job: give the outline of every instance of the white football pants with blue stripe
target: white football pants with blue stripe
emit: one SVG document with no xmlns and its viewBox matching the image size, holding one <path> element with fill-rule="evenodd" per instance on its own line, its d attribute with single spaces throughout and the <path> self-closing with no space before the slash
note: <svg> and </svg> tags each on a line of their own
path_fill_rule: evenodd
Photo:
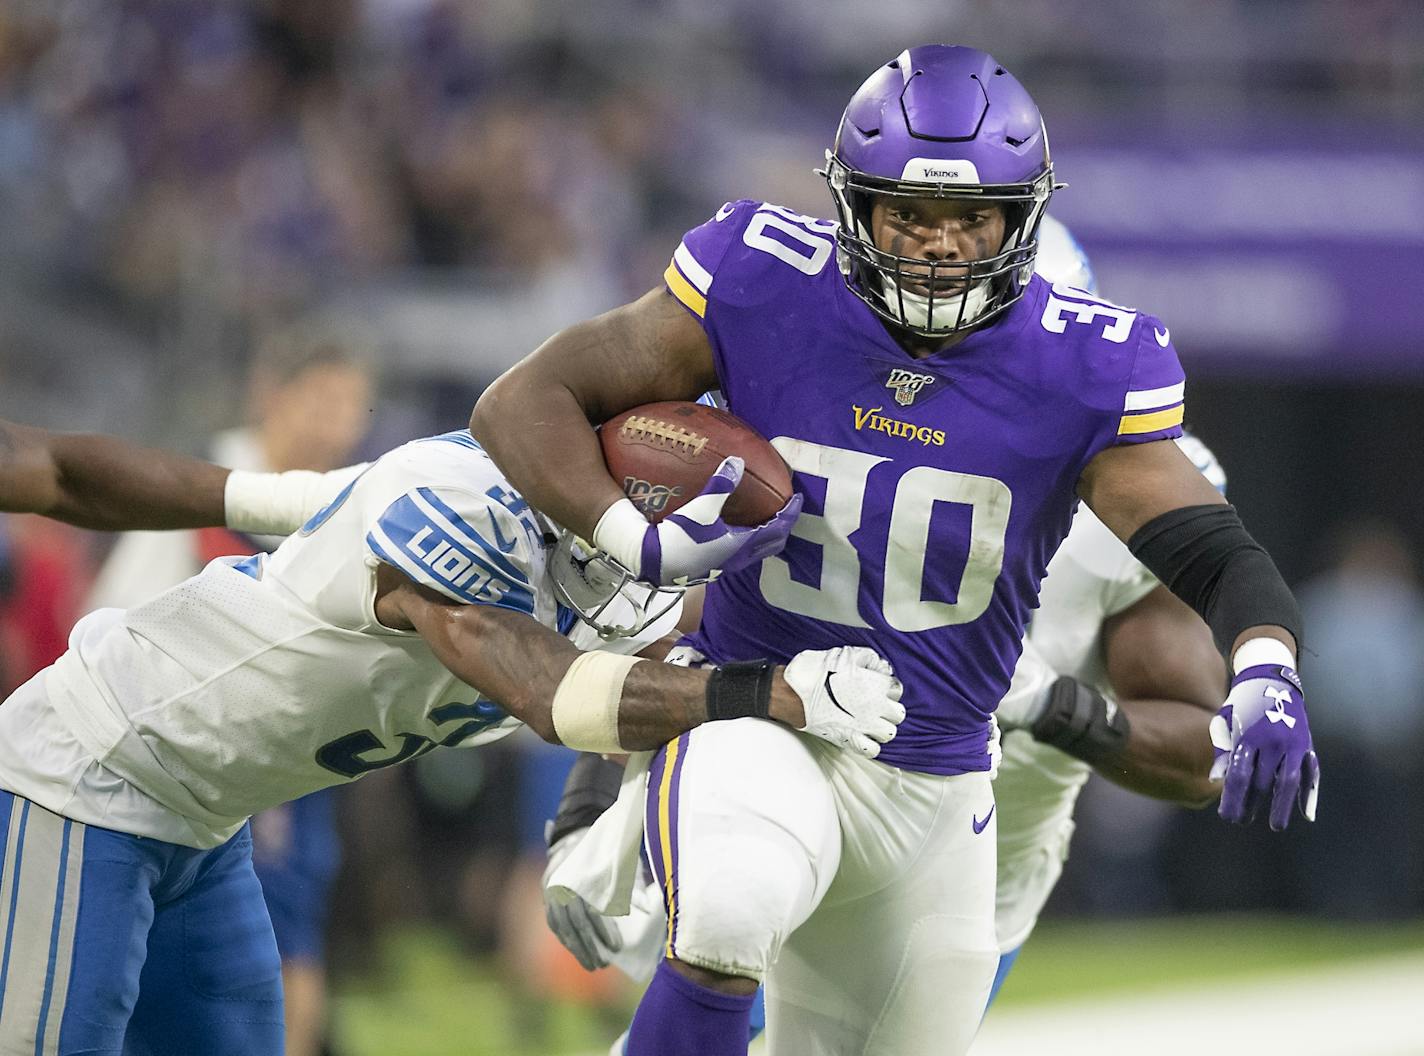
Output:
<svg viewBox="0 0 1424 1056">
<path fill-rule="evenodd" d="M 0 878 L 0 1056 L 267 1056 L 283 1052 L 283 1020 L 280 965 L 272 928 L 253 867 L 248 826 L 222 846 L 203 851 L 87 825 L 59 816 L 21 797 L 0 790 L 0 832 L 5 836 Z"/>
</svg>

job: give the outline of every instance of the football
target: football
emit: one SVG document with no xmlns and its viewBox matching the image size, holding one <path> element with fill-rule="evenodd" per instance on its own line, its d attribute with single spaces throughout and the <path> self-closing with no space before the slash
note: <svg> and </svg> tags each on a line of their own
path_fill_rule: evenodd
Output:
<svg viewBox="0 0 1424 1056">
<path fill-rule="evenodd" d="M 739 418 L 726 411 L 698 403 L 673 401 L 647 404 L 630 409 L 605 422 L 600 429 L 603 454 L 611 475 L 622 483 L 625 492 L 651 522 L 657 522 L 697 495 L 720 463 L 728 455 L 738 455 L 745 461 L 744 477 L 722 511 L 726 522 L 736 525 L 755 525 L 775 515 L 793 494 L 790 469 L 769 442 Z"/>
</svg>

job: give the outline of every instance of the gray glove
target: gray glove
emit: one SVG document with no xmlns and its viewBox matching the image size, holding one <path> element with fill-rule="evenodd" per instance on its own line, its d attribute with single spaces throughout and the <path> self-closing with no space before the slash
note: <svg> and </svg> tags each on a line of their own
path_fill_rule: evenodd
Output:
<svg viewBox="0 0 1424 1056">
<path fill-rule="evenodd" d="M 554 899 L 549 892 L 549 880 L 557 868 L 587 834 L 588 829 L 580 829 L 568 833 L 550 848 L 542 882 L 548 927 L 586 970 L 592 971 L 608 965 L 612 956 L 622 949 L 623 942 L 616 922 L 590 907 L 582 898 L 575 897 L 567 903 Z"/>
</svg>

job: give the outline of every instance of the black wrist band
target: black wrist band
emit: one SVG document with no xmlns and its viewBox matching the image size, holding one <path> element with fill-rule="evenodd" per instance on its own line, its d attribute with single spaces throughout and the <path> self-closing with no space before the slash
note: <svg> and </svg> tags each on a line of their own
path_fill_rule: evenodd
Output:
<svg viewBox="0 0 1424 1056">
<path fill-rule="evenodd" d="M 618 798 L 625 764 L 605 759 L 596 753 L 581 753 L 569 773 L 555 817 L 549 825 L 546 837 L 547 846 L 551 847 L 570 832 L 591 826 Z"/>
<path fill-rule="evenodd" d="M 707 721 L 714 721 L 746 717 L 768 718 L 774 668 L 770 660 L 763 660 L 724 664 L 713 671 L 706 687 Z"/>
<path fill-rule="evenodd" d="M 1062 676 L 1051 687 L 1048 705 L 1044 713 L 1032 726 L 1030 732 L 1036 740 L 1057 748 L 1095 767 L 1115 765 L 1125 749 L 1130 735 L 1130 726 L 1126 714 L 1093 688 L 1069 676 Z"/>
</svg>

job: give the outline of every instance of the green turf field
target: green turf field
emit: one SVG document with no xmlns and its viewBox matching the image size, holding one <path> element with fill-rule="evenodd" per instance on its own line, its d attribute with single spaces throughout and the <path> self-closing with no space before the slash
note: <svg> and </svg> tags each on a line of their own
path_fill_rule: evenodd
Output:
<svg viewBox="0 0 1424 1056">
<path fill-rule="evenodd" d="M 1005 1009 L 1082 994 L 1102 997 L 1233 977 L 1265 977 L 1303 967 L 1366 960 L 1375 955 L 1424 950 L 1424 921 L 1401 925 L 1366 925 L 1255 918 L 1199 918 L 1141 922 L 1044 924 L 1027 947 L 1000 999 Z M 512 1056 L 516 1054 L 576 1056 L 602 1052 L 626 1022 L 624 1009 L 603 1010 L 512 996 L 494 963 L 469 960 L 435 930 L 403 932 L 386 943 L 380 975 L 341 980 L 333 1008 L 341 1056 Z"/>
</svg>

